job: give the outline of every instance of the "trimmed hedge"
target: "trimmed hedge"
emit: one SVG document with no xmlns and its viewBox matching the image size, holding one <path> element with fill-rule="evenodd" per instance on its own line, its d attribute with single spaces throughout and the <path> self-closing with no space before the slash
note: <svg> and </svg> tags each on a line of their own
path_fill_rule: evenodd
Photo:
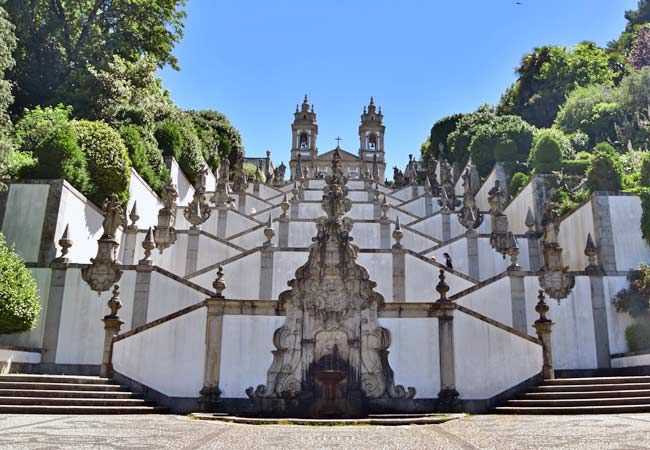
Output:
<svg viewBox="0 0 650 450">
<path fill-rule="evenodd" d="M 155 130 L 154 135 L 160 149 L 164 156 L 172 156 L 180 161 L 183 136 L 182 136 L 179 125 L 170 121 L 166 121 L 159 124 Z"/>
<path fill-rule="evenodd" d="M 83 120 L 73 122 L 77 135 L 78 142 L 85 155 L 88 169 L 94 186 L 89 198 L 98 205 L 113 193 L 117 195 L 120 202 L 125 204 L 128 200 L 131 164 L 127 149 L 122 140 L 119 133 L 104 122 L 95 122 Z"/>
<path fill-rule="evenodd" d="M 521 172 L 517 172 L 512 176 L 509 188 L 510 196 L 513 198 L 518 194 L 529 181 L 529 176 Z"/>
<path fill-rule="evenodd" d="M 28 331 L 36 326 L 41 308 L 37 286 L 36 282 L 31 273 L 26 267 L 21 257 L 11 248 L 7 248 L 4 236 L 0 232 L 0 334 L 14 333 Z"/>
<path fill-rule="evenodd" d="M 571 175 L 584 176 L 590 165 L 592 161 L 588 160 L 562 160 L 561 163 L 561 168 L 562 172 L 566 175 Z"/>
<path fill-rule="evenodd" d="M 628 345 L 629 351 L 635 351 L 650 350 L 650 318 L 646 317 L 639 322 L 627 327 L 625 331 L 625 337 Z"/>
<path fill-rule="evenodd" d="M 154 145 L 145 141 L 139 128 L 133 125 L 129 125 L 121 128 L 121 135 L 134 168 L 154 191 L 160 193 L 162 188 L 169 178 L 169 172 L 164 163 L 162 154 L 158 148 Z"/>
<path fill-rule="evenodd" d="M 507 138 L 497 143 L 494 149 L 494 157 L 496 162 L 503 162 L 516 161 L 518 156 L 518 151 L 516 143 L 511 139 Z"/>
</svg>

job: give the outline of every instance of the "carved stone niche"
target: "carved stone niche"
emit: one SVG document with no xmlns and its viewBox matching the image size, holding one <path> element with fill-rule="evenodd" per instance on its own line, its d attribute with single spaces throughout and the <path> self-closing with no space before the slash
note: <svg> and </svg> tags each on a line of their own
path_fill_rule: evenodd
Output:
<svg viewBox="0 0 650 450">
<path fill-rule="evenodd" d="M 356 262 L 358 248 L 351 243 L 351 220 L 342 217 L 349 208 L 344 177 L 335 153 L 333 161 L 333 176 L 327 176 L 322 205 L 328 216 L 320 218 L 317 225 L 318 232 L 310 248 L 307 262 L 296 271 L 295 278 L 288 283 L 291 289 L 279 294 L 279 307 L 285 311 L 285 323 L 275 331 L 273 338 L 273 361 L 268 371 L 266 384 L 248 388 L 247 392 L 259 414 L 275 416 L 324 417 L 359 417 L 371 411 L 410 409 L 405 404 L 412 405 L 415 388 L 405 388 L 395 384 L 393 372 L 388 363 L 388 351 L 391 341 L 390 331 L 379 324 L 378 310 L 384 302 L 383 296 L 374 290 L 376 283 L 370 280 L 367 270 Z"/>
</svg>

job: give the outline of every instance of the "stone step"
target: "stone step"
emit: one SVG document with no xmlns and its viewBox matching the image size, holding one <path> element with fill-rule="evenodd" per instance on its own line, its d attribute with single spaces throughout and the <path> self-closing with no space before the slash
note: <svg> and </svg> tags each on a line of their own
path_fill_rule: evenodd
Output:
<svg viewBox="0 0 650 450">
<path fill-rule="evenodd" d="M 558 385 L 583 385 L 606 384 L 628 384 L 632 383 L 637 384 L 646 383 L 650 383 L 650 376 L 623 376 L 621 377 L 601 377 L 579 378 L 559 378 L 551 380 L 544 380 L 543 385 L 553 386 Z"/>
<path fill-rule="evenodd" d="M 650 390 L 650 383 L 616 383 L 614 384 L 592 384 L 570 385 L 544 385 L 530 389 L 530 392 L 578 392 L 601 391 L 637 390 Z"/>
<path fill-rule="evenodd" d="M 127 389 L 115 384 L 90 384 L 84 383 L 80 384 L 66 383 L 52 383 L 30 382 L 12 382 L 0 381 L 0 389 L 7 389 L 52 390 L 88 391 L 124 391 Z"/>
<path fill-rule="evenodd" d="M 111 379 L 92 376 L 52 375 L 33 374 L 8 374 L 6 375 L 0 375 L 0 382 L 20 382 L 56 383 L 61 384 L 65 383 L 72 384 L 112 384 Z"/>
<path fill-rule="evenodd" d="M 0 405 L 0 414 L 96 414 L 141 414 L 166 413 L 167 409 L 150 406 L 135 406 L 131 407 L 125 406 L 118 406 L 114 407 L 108 406 L 59 406 L 37 405 Z"/>
<path fill-rule="evenodd" d="M 128 391 L 82 391 L 56 390 L 44 390 L 12 389 L 0 389 L 0 397 L 34 397 L 49 398 L 53 397 L 58 398 L 96 398 L 100 399 L 105 398 L 119 399 L 138 398 L 140 397 Z"/>
<path fill-rule="evenodd" d="M 650 404 L 650 397 L 622 397 L 620 398 L 586 398 L 578 399 L 574 398 L 568 399 L 557 399 L 539 400 L 521 399 L 508 401 L 506 406 L 511 407 L 572 407 L 595 406 L 637 405 L 641 405 Z"/>
<path fill-rule="evenodd" d="M 650 389 L 644 390 L 623 390 L 601 391 L 589 391 L 577 392 L 573 391 L 567 392 L 529 392 L 524 394 L 520 399 L 525 400 L 541 400 L 564 399 L 577 399 L 600 398 L 613 398 L 636 397 L 650 397 Z"/>
<path fill-rule="evenodd" d="M 33 405 L 56 406 L 153 406 L 153 402 L 148 402 L 142 399 L 114 399 L 80 398 L 67 398 L 45 397 L 0 397 L 0 407 L 11 405 Z"/>
<path fill-rule="evenodd" d="M 650 403 L 646 404 L 634 405 L 593 406 L 573 406 L 551 407 L 510 407 L 508 406 L 495 408 L 495 412 L 499 414 L 541 414 L 558 415 L 581 414 L 612 414 L 633 413 L 650 412 Z"/>
</svg>

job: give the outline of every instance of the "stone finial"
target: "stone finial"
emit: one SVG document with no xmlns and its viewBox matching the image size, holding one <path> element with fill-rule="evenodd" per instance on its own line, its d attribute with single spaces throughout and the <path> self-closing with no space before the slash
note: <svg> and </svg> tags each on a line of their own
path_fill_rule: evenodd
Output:
<svg viewBox="0 0 650 450">
<path fill-rule="evenodd" d="M 439 281 L 436 287 L 436 291 L 438 292 L 439 296 L 438 302 L 444 302 L 451 301 L 447 298 L 447 294 L 450 289 L 449 285 L 445 281 L 445 271 L 442 269 L 440 269 L 439 274 Z"/>
<path fill-rule="evenodd" d="M 548 305 L 545 301 L 545 297 L 543 289 L 539 289 L 538 294 L 538 302 L 535 307 L 535 311 L 539 314 L 539 319 L 536 320 L 535 323 L 547 323 L 552 321 L 546 317 L 549 310 L 550 309 Z"/>
<path fill-rule="evenodd" d="M 389 205 L 387 201 L 386 197 L 384 194 L 381 205 L 381 210 L 382 214 L 381 219 L 387 219 L 387 213 L 389 209 Z"/>
<path fill-rule="evenodd" d="M 375 187 L 373 192 L 374 196 L 374 201 L 375 203 L 379 203 L 380 202 L 380 198 L 381 192 L 380 192 L 378 184 L 375 184 Z"/>
<path fill-rule="evenodd" d="M 217 277 L 213 283 L 213 287 L 215 290 L 215 298 L 224 298 L 223 292 L 226 288 L 226 284 L 223 277 L 224 273 L 223 266 L 219 265 L 217 269 Z"/>
<path fill-rule="evenodd" d="M 264 234 L 267 239 L 263 244 L 263 245 L 267 247 L 272 245 L 272 240 L 275 235 L 275 233 L 272 227 L 272 216 L 269 214 L 268 220 L 266 226 L 264 230 Z"/>
<path fill-rule="evenodd" d="M 142 243 L 142 246 L 144 250 L 144 258 L 139 261 L 139 264 L 144 265 L 151 265 L 152 261 L 151 257 L 153 249 L 155 248 L 155 243 L 153 239 L 153 232 L 150 226 Z"/>
<path fill-rule="evenodd" d="M 393 246 L 394 249 L 398 249 L 402 248 L 402 246 L 401 241 L 404 236 L 404 234 L 401 228 L 400 223 L 399 216 L 397 216 L 396 219 L 396 223 L 395 228 L 392 234 L 393 239 L 395 240 L 395 244 Z"/>
<path fill-rule="evenodd" d="M 137 213 L 137 201 L 134 201 L 132 208 L 129 214 L 129 218 L 131 221 L 131 223 L 128 228 L 133 229 L 137 229 L 137 227 L 136 223 L 139 219 L 140 218 L 138 214 Z"/>
<path fill-rule="evenodd" d="M 292 196 L 291 201 L 292 203 L 296 203 L 299 202 L 299 195 L 300 191 L 297 185 L 297 182 L 294 181 L 293 187 L 291 191 Z"/>
<path fill-rule="evenodd" d="M 424 188 L 425 195 L 430 196 L 432 195 L 432 184 L 429 175 L 427 174 L 425 179 Z"/>
<path fill-rule="evenodd" d="M 533 214 L 532 209 L 529 207 L 526 215 L 525 224 L 528 229 L 527 233 L 528 235 L 532 235 L 536 234 L 536 229 L 535 231 L 536 223 L 535 218 Z"/>
<path fill-rule="evenodd" d="M 67 257 L 69 250 L 73 245 L 73 241 L 69 237 L 69 224 L 67 224 L 62 235 L 58 242 L 61 249 L 61 256 L 55 260 L 61 262 L 67 262 L 68 258 Z"/>
<path fill-rule="evenodd" d="M 285 193 L 283 197 L 283 199 L 280 205 L 280 207 L 282 211 L 282 216 L 280 217 L 287 217 L 287 213 L 290 207 L 290 204 L 287 199 L 287 194 Z"/>
<path fill-rule="evenodd" d="M 507 251 L 509 258 L 510 256 L 511 263 L 507 270 L 510 271 L 517 271 L 521 270 L 521 266 L 518 264 L 519 248 L 517 240 L 513 233 L 509 233 L 509 246 Z"/>
<path fill-rule="evenodd" d="M 122 307 L 122 303 L 119 297 L 120 292 L 118 284 L 114 284 L 112 292 L 112 296 L 108 302 L 108 306 L 110 310 L 110 314 L 107 316 L 105 316 L 105 319 L 112 319 L 117 318 L 118 310 Z"/>
<path fill-rule="evenodd" d="M 595 244 L 592 237 L 591 233 L 588 233 L 586 245 L 584 253 L 588 258 L 588 266 L 584 269 L 588 274 L 593 275 L 602 274 L 603 270 L 602 266 L 598 263 L 598 249 Z"/>
</svg>

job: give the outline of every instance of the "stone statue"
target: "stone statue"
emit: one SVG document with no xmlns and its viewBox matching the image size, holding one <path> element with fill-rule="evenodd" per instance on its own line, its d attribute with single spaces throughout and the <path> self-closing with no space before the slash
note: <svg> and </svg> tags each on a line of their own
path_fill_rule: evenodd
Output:
<svg viewBox="0 0 650 450">
<path fill-rule="evenodd" d="M 168 210 L 171 211 L 175 210 L 176 202 L 178 198 L 178 193 L 176 185 L 170 180 L 163 188 L 162 197 L 163 207 Z"/>
<path fill-rule="evenodd" d="M 451 166 L 447 160 L 441 157 L 439 164 L 440 170 L 440 183 L 441 199 L 437 202 L 442 206 L 446 207 L 450 210 L 453 210 L 460 204 L 456 196 L 452 179 L 452 170 Z M 443 201 L 442 197 L 446 197 L 445 204 L 443 205 Z"/>
<path fill-rule="evenodd" d="M 230 169 L 230 163 L 228 158 L 226 157 L 227 158 L 223 158 L 219 167 L 219 178 L 218 182 L 222 184 L 224 184 L 229 183 Z"/>
<path fill-rule="evenodd" d="M 199 170 L 197 175 L 197 179 L 194 186 L 195 188 L 195 192 L 202 194 L 206 192 L 207 185 L 207 181 L 208 169 L 206 165 L 202 164 Z"/>
<path fill-rule="evenodd" d="M 162 198 L 163 206 L 158 213 L 157 224 L 153 230 L 153 235 L 155 246 L 161 253 L 176 242 L 177 235 L 175 227 L 176 213 L 176 202 L 178 198 L 178 192 L 175 184 L 170 180 L 163 188 Z"/>
<path fill-rule="evenodd" d="M 464 192 L 463 199 L 463 205 L 458 214 L 459 222 L 466 228 L 471 231 L 477 229 L 483 221 L 483 216 L 479 211 L 474 194 L 474 190 L 472 184 L 472 179 L 471 170 L 468 168 L 463 175 L 463 188 Z"/>
<path fill-rule="evenodd" d="M 402 187 L 406 185 L 406 181 L 404 176 L 402 172 L 396 167 L 394 167 L 393 170 L 394 171 L 393 175 L 394 187 L 398 188 Z"/>
<path fill-rule="evenodd" d="M 541 224 L 544 234 L 542 242 L 546 246 L 558 246 L 558 239 L 560 224 L 560 219 L 558 214 L 555 210 L 555 203 L 548 202 L 544 204 Z"/>
<path fill-rule="evenodd" d="M 505 195 L 503 191 L 499 180 L 495 180 L 494 186 L 488 193 L 488 202 L 490 205 L 490 214 L 494 216 L 502 215 L 505 209 L 506 203 L 505 199 Z"/>
<path fill-rule="evenodd" d="M 110 199 L 105 199 L 102 208 L 104 217 L 102 225 L 103 227 L 103 234 L 101 239 L 115 239 L 117 228 L 124 223 L 125 219 L 123 206 L 119 203 L 117 194 L 111 194 Z"/>
</svg>

